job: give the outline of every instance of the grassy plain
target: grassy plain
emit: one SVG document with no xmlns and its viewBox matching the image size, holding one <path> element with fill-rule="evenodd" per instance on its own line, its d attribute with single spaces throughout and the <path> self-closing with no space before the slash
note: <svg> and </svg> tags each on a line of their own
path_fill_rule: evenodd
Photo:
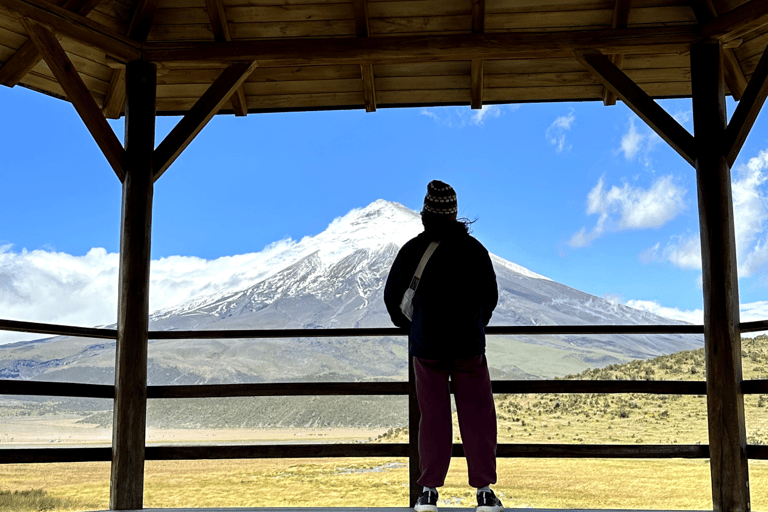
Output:
<svg viewBox="0 0 768 512">
<path fill-rule="evenodd" d="M 294 459 L 290 460 L 147 461 L 144 507 L 406 506 L 408 499 L 408 462 L 401 459 Z M 541 508 L 712 509 L 708 462 L 704 460 L 584 460 L 500 459 L 499 482 L 495 487 L 508 508 L 531 507 Z M 496 396 L 500 443 L 596 443 L 691 444 L 707 442 L 706 400 L 703 396 L 562 394 Z M 0 492 L 44 490 L 50 498 L 61 500 L 54 510 L 103 510 L 108 508 L 109 467 L 107 463 L 0 465 Z M 704 380 L 704 352 L 698 350 L 584 372 L 569 378 L 612 380 Z M 465 461 L 455 458 L 445 487 L 441 488 L 441 505 L 473 506 L 472 491 L 467 485 Z M 763 395 L 746 396 L 748 443 L 768 445 L 768 397 Z M 743 368 L 745 379 L 768 379 L 768 336 L 743 341 Z M 768 511 L 768 461 L 750 462 L 752 509 Z M 289 440 L 315 437 L 330 441 L 366 436 L 366 432 L 338 432 L 277 430 L 261 433 L 263 439 Z M 408 432 L 403 428 L 380 432 L 368 432 L 371 442 L 404 442 Z M 214 433 L 191 431 L 186 433 L 207 442 Z M 228 434 L 215 432 L 218 443 L 236 435 L 236 428 Z M 175 433 L 157 433 L 166 443 Z M 8 510 L 40 510 L 33 508 L 2 508 Z"/>
</svg>

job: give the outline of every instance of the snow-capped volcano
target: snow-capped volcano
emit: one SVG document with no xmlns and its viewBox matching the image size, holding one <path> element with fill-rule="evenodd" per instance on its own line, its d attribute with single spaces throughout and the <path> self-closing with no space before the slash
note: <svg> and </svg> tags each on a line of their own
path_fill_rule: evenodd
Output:
<svg viewBox="0 0 768 512">
<path fill-rule="evenodd" d="M 386 327 L 392 326 L 383 301 L 383 291 L 390 266 L 401 246 L 422 230 L 419 214 L 397 203 L 380 200 L 333 220 L 324 232 L 295 241 L 280 241 L 249 257 L 247 266 L 232 256 L 231 279 L 210 285 L 214 292 L 151 314 L 150 330 L 259 329 Z M 306 380 L 355 380 L 375 378 L 403 378 L 407 373 L 406 339 L 400 337 L 348 339 L 188 340 L 150 341 L 150 384 Z M 495 378 L 549 377 L 577 372 L 587 368 L 701 347 L 701 337 L 686 335 L 617 335 L 603 336 L 488 336 L 489 363 Z M 490 324 L 494 325 L 666 324 L 674 322 L 575 290 L 492 254 L 499 287 L 499 302 Z M 63 337 L 0 347 L 0 375 L 9 378 L 19 377 L 112 383 L 115 344 Z"/>
</svg>

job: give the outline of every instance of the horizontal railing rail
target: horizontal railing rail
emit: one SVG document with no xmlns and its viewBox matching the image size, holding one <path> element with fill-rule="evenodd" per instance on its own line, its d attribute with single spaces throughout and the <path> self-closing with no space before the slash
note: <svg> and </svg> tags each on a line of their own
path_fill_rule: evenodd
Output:
<svg viewBox="0 0 768 512">
<path fill-rule="evenodd" d="M 396 457 L 409 458 L 411 467 L 411 495 L 415 492 L 415 437 L 411 432 L 408 443 L 380 443 L 212 445 L 146 446 L 145 460 L 178 460 L 272 458 Z M 277 383 L 147 386 L 147 399 L 291 396 L 409 395 L 409 428 L 418 428 L 418 411 L 415 407 L 414 382 L 366 381 L 368 382 Z M 609 380 L 611 381 L 555 379 L 551 380 L 509 380 L 492 382 L 493 394 L 593 393 L 598 394 L 642 393 L 665 395 L 706 395 L 707 387 L 704 381 Z M 531 444 L 498 444 L 497 455 L 503 458 L 640 458 L 647 459 L 670 458 L 709 458 L 709 445 Z M 408 335 L 406 329 L 376 328 L 186 331 L 149 331 L 150 340 L 204 339 L 291 338 L 400 336 Z M 487 335 L 569 335 L 704 334 L 704 325 L 537 325 L 533 326 L 488 326 Z M 112 459 L 111 447 L 25 448 L 0 448 L 0 464 L 23 463 L 108 461 Z M 10 380 L 0 380 L 0 395 L 27 395 L 114 399 L 116 388 L 112 385 Z M 116 340 L 117 330 L 4 320 L 0 320 L 0 330 L 42 334 Z M 742 393 L 768 393 L 768 380 L 742 381 Z M 768 460 L 768 446 L 747 445 L 747 458 Z M 768 331 L 768 321 L 740 323 L 743 332 Z M 453 457 L 463 456 L 462 444 L 453 444 Z"/>
<path fill-rule="evenodd" d="M 294 329 L 264 330 L 260 329 L 238 330 L 153 331 L 149 331 L 149 339 L 158 340 L 189 339 L 303 338 L 338 337 L 402 336 L 408 334 L 405 329 L 393 327 L 375 328 Z M 652 325 L 542 325 L 520 326 L 488 326 L 485 333 L 489 335 L 568 335 L 655 334 L 703 334 L 703 325 L 680 325 L 674 324 Z M 0 331 L 6 331 L 106 339 L 116 339 L 117 333 L 115 329 L 77 327 L 73 326 L 8 320 L 0 320 Z M 743 323 L 745 333 L 768 329 L 768 321 Z"/>
<path fill-rule="evenodd" d="M 147 397 L 151 399 L 248 397 L 271 396 L 314 396 L 409 395 L 409 382 L 314 382 L 300 383 L 281 383 L 147 386 Z M 706 395 L 706 381 L 619 380 L 497 380 L 492 382 L 493 394 L 538 394 L 549 393 L 572 394 L 624 394 L 631 393 L 685 395 Z M 89 384 L 0 379 L 0 395 L 26 395 L 95 398 L 114 398 L 114 386 Z M 756 380 L 743 382 L 743 392 L 748 395 L 768 392 L 768 380 Z"/>
</svg>

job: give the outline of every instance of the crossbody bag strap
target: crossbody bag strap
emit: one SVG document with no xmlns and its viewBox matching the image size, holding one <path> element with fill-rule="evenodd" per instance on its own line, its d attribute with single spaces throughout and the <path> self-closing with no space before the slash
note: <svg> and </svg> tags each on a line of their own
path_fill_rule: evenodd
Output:
<svg viewBox="0 0 768 512">
<path fill-rule="evenodd" d="M 409 288 L 415 290 L 417 289 L 421 275 L 428 261 L 432 255 L 439 244 L 439 241 L 433 241 L 427 248 L 418 265 L 415 272 Z"/>
</svg>

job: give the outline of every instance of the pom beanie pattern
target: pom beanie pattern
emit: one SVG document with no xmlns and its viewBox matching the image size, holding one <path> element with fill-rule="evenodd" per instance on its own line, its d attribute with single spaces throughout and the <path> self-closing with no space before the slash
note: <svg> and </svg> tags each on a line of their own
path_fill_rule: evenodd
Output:
<svg viewBox="0 0 768 512">
<path fill-rule="evenodd" d="M 433 180 L 428 185 L 427 195 L 424 200 L 423 212 L 441 215 L 454 215 L 458 213 L 456 193 L 450 185 L 438 180 Z"/>
</svg>

